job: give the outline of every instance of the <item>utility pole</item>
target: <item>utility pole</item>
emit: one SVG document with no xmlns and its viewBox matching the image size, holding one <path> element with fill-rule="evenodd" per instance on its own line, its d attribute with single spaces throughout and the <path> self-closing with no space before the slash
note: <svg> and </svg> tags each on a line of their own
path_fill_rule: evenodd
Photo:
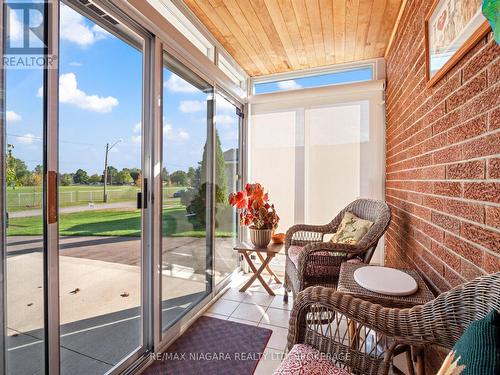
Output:
<svg viewBox="0 0 500 375">
<path fill-rule="evenodd" d="M 123 140 L 121 138 L 112 145 L 110 147 L 108 142 L 106 145 L 105 155 L 104 172 L 104 180 L 103 199 L 104 203 L 108 203 L 108 198 L 106 189 L 108 176 L 108 154 L 111 149 L 117 144 Z"/>
</svg>

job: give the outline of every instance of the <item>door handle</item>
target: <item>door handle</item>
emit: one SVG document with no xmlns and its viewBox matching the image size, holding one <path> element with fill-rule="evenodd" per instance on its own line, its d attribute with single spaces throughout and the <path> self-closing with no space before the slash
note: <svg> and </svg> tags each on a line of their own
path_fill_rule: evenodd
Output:
<svg viewBox="0 0 500 375">
<path fill-rule="evenodd" d="M 136 204 L 137 208 L 137 209 L 141 209 L 142 207 L 142 192 L 137 192 Z"/>
<path fill-rule="evenodd" d="M 147 195 L 145 193 L 144 195 L 142 191 L 137 193 L 136 203 L 137 205 L 137 209 L 147 208 Z M 143 186 L 144 192 L 147 192 L 148 182 L 147 178 L 146 177 L 143 181 Z"/>
<path fill-rule="evenodd" d="M 58 189 L 57 172 L 53 171 L 48 171 L 47 190 L 47 224 L 55 224 L 58 220 L 58 209 L 57 204 L 58 206 L 57 191 Z"/>
</svg>

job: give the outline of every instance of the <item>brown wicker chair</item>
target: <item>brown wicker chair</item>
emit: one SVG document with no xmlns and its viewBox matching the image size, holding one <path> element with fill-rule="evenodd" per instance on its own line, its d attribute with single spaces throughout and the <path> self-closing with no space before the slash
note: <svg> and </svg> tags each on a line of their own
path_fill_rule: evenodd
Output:
<svg viewBox="0 0 500 375">
<path fill-rule="evenodd" d="M 318 285 L 336 288 L 338 280 L 341 263 L 351 258 L 359 257 L 364 263 L 369 263 L 372 257 L 379 240 L 389 224 L 391 216 L 389 207 L 385 202 L 369 199 L 358 199 L 347 206 L 327 225 L 309 225 L 301 224 L 292 226 L 287 232 L 285 240 L 286 265 L 285 274 L 285 288 L 284 301 L 288 302 L 288 292 L 292 291 L 294 296 L 299 292 L 309 286 Z M 354 245 L 323 242 L 324 235 L 335 233 L 346 211 L 350 212 L 361 218 L 374 222 L 374 224 L 358 244 Z"/>
<path fill-rule="evenodd" d="M 387 374 L 391 366 L 393 356 L 409 346 L 424 347 L 430 345 L 436 345 L 450 350 L 471 322 L 483 318 L 493 309 L 500 312 L 500 272 L 492 274 L 480 277 L 444 293 L 426 304 L 407 309 L 388 308 L 344 294 L 333 289 L 318 286 L 308 288 L 298 295 L 291 313 L 288 337 L 288 347 L 289 351 L 295 344 L 307 344 L 328 355 L 337 367 L 344 368 L 354 374 Z M 351 337 L 347 325 L 355 323 L 355 334 Z M 323 323 L 327 316 L 329 324 L 318 324 Z"/>
</svg>

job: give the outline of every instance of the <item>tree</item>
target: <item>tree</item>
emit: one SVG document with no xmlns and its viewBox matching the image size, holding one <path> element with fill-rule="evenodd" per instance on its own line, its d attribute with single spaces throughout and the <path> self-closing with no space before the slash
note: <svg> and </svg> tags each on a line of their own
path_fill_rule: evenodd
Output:
<svg viewBox="0 0 500 375">
<path fill-rule="evenodd" d="M 115 182 L 116 175 L 118 174 L 118 170 L 114 167 L 112 166 L 108 166 L 108 175 L 107 182 L 110 186 L 114 180 Z"/>
<path fill-rule="evenodd" d="M 34 172 L 39 174 L 43 174 L 43 166 L 41 165 L 37 165 L 34 169 L 33 173 Z"/>
<path fill-rule="evenodd" d="M 167 167 L 163 167 L 162 170 L 162 181 L 166 183 L 169 183 L 169 173 L 166 168 Z"/>
<path fill-rule="evenodd" d="M 129 184 L 133 182 L 133 178 L 131 176 L 129 171 L 124 169 L 116 174 L 115 183 L 119 185 Z"/>
<path fill-rule="evenodd" d="M 18 159 L 13 156 L 13 152 L 14 146 L 8 143 L 7 150 L 7 156 L 6 160 L 7 174 L 6 172 L 7 185 L 14 188 L 22 185 L 22 181 L 26 176 L 30 174 L 26 165 L 22 160 Z"/>
<path fill-rule="evenodd" d="M 137 180 L 139 179 L 141 172 L 141 170 L 137 168 L 130 168 L 132 169 L 127 169 L 129 172 L 132 178 L 134 183 L 137 184 Z M 125 170 L 125 169 L 126 168 L 122 169 Z"/>
<path fill-rule="evenodd" d="M 186 172 L 181 170 L 177 170 L 170 175 L 170 180 L 173 185 L 178 186 L 187 186 L 188 184 L 188 177 Z"/>
<path fill-rule="evenodd" d="M 135 181 L 135 185 L 139 188 L 142 188 L 142 173 L 139 173 L 138 177 Z"/>
<path fill-rule="evenodd" d="M 88 184 L 89 182 L 89 178 L 87 172 L 81 169 L 78 169 L 75 173 L 73 177 L 74 183 L 77 184 Z"/>
<path fill-rule="evenodd" d="M 89 177 L 89 183 L 92 184 L 99 184 L 102 180 L 103 177 L 97 174 L 94 174 Z"/>
<path fill-rule="evenodd" d="M 61 186 L 69 186 L 73 184 L 73 180 L 72 175 L 68 173 L 63 173 L 60 178 L 60 182 Z"/>
<path fill-rule="evenodd" d="M 22 177 L 21 182 L 22 186 L 28 187 L 33 187 L 40 186 L 42 183 L 42 174 L 35 171 L 34 171 L 27 174 Z"/>
<path fill-rule="evenodd" d="M 224 154 L 222 150 L 221 143 L 218 132 L 216 130 L 215 149 L 215 156 L 216 182 L 215 180 L 216 188 L 216 203 L 227 203 L 228 199 L 228 192 L 226 175 L 225 171 L 225 167 Z M 207 151 L 208 153 L 207 144 L 205 144 L 201 165 L 200 176 L 202 182 L 205 183 L 207 178 L 207 162 L 208 158 Z"/>
<path fill-rule="evenodd" d="M 195 181 L 196 177 L 196 173 L 197 173 L 195 168 L 193 167 L 189 167 L 187 174 L 190 186 L 193 186 L 193 182 Z"/>
<path fill-rule="evenodd" d="M 13 151 L 14 146 L 8 143 L 7 148 L 6 169 L 6 182 L 7 186 L 15 187 L 17 185 L 16 176 L 16 175 L 12 161 L 13 157 L 12 151 Z"/>
<path fill-rule="evenodd" d="M 192 187 L 186 197 L 189 197 L 193 192 L 193 197 L 190 204 L 186 208 L 187 212 L 195 215 L 197 222 L 205 225 L 206 217 L 207 172 L 208 146 L 206 142 L 204 149 L 202 161 L 199 166 L 195 171 L 195 175 L 193 179 Z M 227 191 L 227 184 L 225 172 L 225 166 L 224 157 L 218 132 L 216 132 L 215 147 L 215 162 L 216 176 L 215 187 L 216 213 L 219 208 L 224 208 L 227 204 L 228 200 Z M 194 218 L 190 217 L 190 221 Z M 218 225 L 216 221 L 216 229 Z"/>
</svg>

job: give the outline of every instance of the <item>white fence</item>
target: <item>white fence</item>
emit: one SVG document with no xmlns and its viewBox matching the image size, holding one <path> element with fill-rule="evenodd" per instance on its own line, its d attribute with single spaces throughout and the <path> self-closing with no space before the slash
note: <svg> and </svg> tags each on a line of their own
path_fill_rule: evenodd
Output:
<svg viewBox="0 0 500 375">
<path fill-rule="evenodd" d="M 83 204 L 103 202 L 103 188 L 91 190 L 59 190 L 59 204 L 62 206 Z M 42 204 L 42 200 L 43 196 L 42 192 L 27 192 L 7 191 L 7 207 L 12 208 L 40 208 Z M 135 201 L 138 193 L 141 189 L 132 188 L 128 189 L 107 189 L 108 198 L 108 202 L 118 202 Z M 166 203 L 172 200 L 173 191 L 166 188 L 163 191 L 163 198 Z"/>
<path fill-rule="evenodd" d="M 60 205 L 72 205 L 82 203 L 103 202 L 103 189 L 98 190 L 61 190 L 58 197 Z M 42 192 L 21 192 L 9 191 L 7 194 L 7 204 L 9 208 L 18 207 L 27 207 L 25 208 L 41 207 L 43 197 Z M 134 201 L 140 189 L 107 189 L 108 198 L 108 202 L 127 201 Z"/>
</svg>

